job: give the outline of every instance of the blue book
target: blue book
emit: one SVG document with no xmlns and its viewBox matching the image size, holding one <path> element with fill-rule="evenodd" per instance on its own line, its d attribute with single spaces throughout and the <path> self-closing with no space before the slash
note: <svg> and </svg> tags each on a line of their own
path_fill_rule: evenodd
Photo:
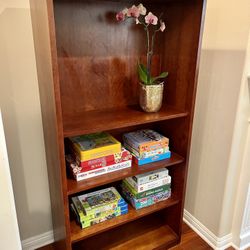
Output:
<svg viewBox="0 0 250 250">
<path fill-rule="evenodd" d="M 158 161 L 166 159 L 171 157 L 171 153 L 169 150 L 168 152 L 161 154 L 160 154 L 146 158 L 141 159 L 136 157 L 136 156 L 133 155 L 134 159 L 135 159 L 135 163 L 140 166 L 141 165 L 142 165 L 155 162 Z"/>
</svg>

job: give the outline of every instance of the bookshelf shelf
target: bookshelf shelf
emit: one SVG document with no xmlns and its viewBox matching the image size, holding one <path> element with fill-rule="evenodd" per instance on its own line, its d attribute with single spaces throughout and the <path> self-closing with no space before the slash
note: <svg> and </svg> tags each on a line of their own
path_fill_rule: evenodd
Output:
<svg viewBox="0 0 250 250">
<path fill-rule="evenodd" d="M 166 167 L 168 167 L 179 164 L 184 162 L 184 158 L 175 153 L 172 153 L 171 158 L 153 163 L 148 164 L 140 166 L 139 166 L 135 164 L 130 168 L 125 169 L 114 172 L 111 174 L 102 175 L 100 176 L 84 180 L 78 182 L 73 179 L 67 179 L 67 190 L 68 195 L 70 195 L 96 187 L 124 179 L 127 177 L 132 176 L 150 171 L 161 168 Z"/>
<path fill-rule="evenodd" d="M 104 222 L 95 225 L 88 228 L 82 229 L 77 225 L 75 221 L 71 221 L 71 242 L 76 242 L 83 239 L 88 238 L 92 236 L 108 230 L 122 225 L 148 215 L 177 204 L 179 201 L 175 196 L 173 193 L 170 199 L 157 203 L 149 207 L 143 208 L 144 209 L 135 210 L 133 207 L 129 206 L 129 210 L 128 214 L 123 215 Z"/>
<path fill-rule="evenodd" d="M 138 106 L 130 106 L 121 108 L 96 111 L 89 111 L 80 113 L 76 113 L 64 117 L 64 137 L 69 137 L 78 135 L 85 134 L 93 133 L 102 131 L 128 127 L 140 124 L 144 124 L 161 121 L 173 119 L 187 116 L 189 112 L 184 112 L 170 106 L 164 106 L 159 112 L 155 113 L 146 113 L 141 110 Z"/>
<path fill-rule="evenodd" d="M 162 12 L 167 29 L 156 37 L 152 62 L 152 76 L 168 70 L 169 74 L 164 84 L 163 105 L 160 111 L 155 113 L 145 113 L 139 107 L 137 65 L 138 61 L 145 62 L 145 34 L 130 22 L 116 23 L 115 14 L 122 9 L 136 3 L 129 0 L 118 1 L 102 0 L 30 0 L 33 31 L 45 143 L 50 190 L 55 246 L 59 250 L 95 249 L 144 250 L 164 250 L 180 242 L 183 211 L 194 110 L 201 40 L 205 13 L 206 0 L 142 0 L 142 4 L 158 17 Z M 171 158 L 139 167 L 135 165 L 130 168 L 78 182 L 69 178 L 66 168 L 65 157 L 67 150 L 65 143 L 68 137 L 103 131 L 107 131 L 120 141 L 125 132 L 146 128 L 153 129 L 170 139 Z M 171 189 L 174 195 L 168 200 L 135 212 L 131 207 L 128 214 L 83 230 L 70 220 L 70 196 L 92 189 L 96 190 L 102 186 L 116 186 L 124 178 L 163 167 L 168 167 L 172 182 Z"/>
<path fill-rule="evenodd" d="M 144 217 L 141 219 L 127 223 L 120 227 L 116 227 L 109 232 L 109 231 L 104 232 L 75 244 L 73 244 L 73 250 L 86 250 L 105 249 L 120 250 L 135 249 L 135 247 L 140 250 L 157 249 L 167 249 L 172 246 L 178 243 L 178 235 L 168 226 L 164 222 L 159 219 L 159 216 L 149 215 L 146 221 Z"/>
</svg>

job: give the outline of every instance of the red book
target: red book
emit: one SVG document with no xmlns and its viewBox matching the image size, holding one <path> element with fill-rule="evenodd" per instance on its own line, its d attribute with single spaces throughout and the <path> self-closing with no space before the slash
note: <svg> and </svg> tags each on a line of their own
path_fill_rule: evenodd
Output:
<svg viewBox="0 0 250 250">
<path fill-rule="evenodd" d="M 132 156 L 130 152 L 124 148 L 122 148 L 121 152 L 98 158 L 86 161 L 82 161 L 82 163 L 76 155 L 73 156 L 73 158 L 68 155 L 66 161 L 70 163 L 75 162 L 78 166 L 78 173 L 92 170 L 104 167 L 119 163 L 127 161 L 132 159 Z"/>
</svg>

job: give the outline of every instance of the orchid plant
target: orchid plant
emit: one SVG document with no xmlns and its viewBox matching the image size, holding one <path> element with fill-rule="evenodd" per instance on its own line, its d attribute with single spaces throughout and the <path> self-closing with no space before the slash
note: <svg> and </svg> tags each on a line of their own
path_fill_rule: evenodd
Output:
<svg viewBox="0 0 250 250">
<path fill-rule="evenodd" d="M 147 85 L 152 85 L 159 84 L 161 79 L 167 77 L 168 73 L 166 72 L 161 73 L 160 76 L 152 77 L 151 72 L 151 66 L 152 58 L 154 50 L 154 45 L 156 33 L 160 31 L 163 32 L 165 29 L 165 23 L 151 12 L 147 12 L 146 8 L 141 4 L 137 6 L 133 5 L 132 7 L 124 9 L 116 14 L 117 21 L 124 21 L 127 19 L 131 18 L 135 19 L 135 24 L 143 26 L 146 33 L 147 38 L 147 42 L 146 46 L 147 50 L 147 65 L 141 64 L 143 63 L 138 63 L 138 71 L 139 77 L 142 82 Z"/>
</svg>

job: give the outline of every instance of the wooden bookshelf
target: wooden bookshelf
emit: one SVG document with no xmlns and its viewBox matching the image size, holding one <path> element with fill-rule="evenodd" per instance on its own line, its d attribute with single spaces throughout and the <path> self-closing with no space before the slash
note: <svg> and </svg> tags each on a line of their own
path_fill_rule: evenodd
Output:
<svg viewBox="0 0 250 250">
<path fill-rule="evenodd" d="M 163 13 L 167 28 L 165 32 L 159 34 L 156 39 L 152 71 L 156 74 L 163 71 L 168 71 L 169 75 L 164 86 L 163 108 L 157 113 L 145 113 L 138 106 L 138 81 L 136 66 L 138 60 L 145 60 L 145 33 L 129 22 L 118 25 L 115 19 L 115 12 L 131 5 L 131 1 L 95 0 L 30 0 L 32 21 L 43 123 L 52 212 L 55 244 L 55 248 L 60 250 L 85 249 L 138 249 L 143 250 L 166 249 L 180 242 L 183 211 L 194 110 L 200 48 L 206 0 L 143 0 L 142 3 L 156 15 Z M 103 131 L 108 131 L 120 140 L 124 132 L 147 127 L 153 129 L 170 138 L 171 159 L 141 166 L 133 164 L 132 168 L 90 179 L 77 182 L 67 175 L 65 160 L 65 138 L 77 135 Z M 101 223 L 82 230 L 75 222 L 71 220 L 69 202 L 71 196 L 94 189 L 115 185 L 124 178 L 163 167 L 168 167 L 172 180 L 172 195 L 170 199 L 137 211 L 130 207 L 128 214 Z"/>
<path fill-rule="evenodd" d="M 171 158 L 149 164 L 144 164 L 146 165 L 139 166 L 135 164 L 130 168 L 129 168 L 111 173 L 113 174 L 107 175 L 103 175 L 96 177 L 76 182 L 74 179 L 67 178 L 67 189 L 68 195 L 72 195 L 72 194 L 91 189 L 92 188 L 100 186 L 127 178 L 127 177 L 151 171 L 157 169 L 165 167 L 169 167 L 175 165 L 177 165 L 184 162 L 184 158 L 178 155 L 179 154 L 172 153 L 172 154 Z"/>
<path fill-rule="evenodd" d="M 173 193 L 172 197 L 167 200 L 157 203 L 149 207 L 143 208 L 144 209 L 135 210 L 133 207 L 129 206 L 129 210 L 128 214 L 122 215 L 113 219 L 97 224 L 88 228 L 82 229 L 77 225 L 75 221 L 71 221 L 71 242 L 76 242 L 81 240 L 103 232 L 108 230 L 138 219 L 145 216 L 163 209 L 174 205 L 178 203 L 179 201 Z"/>
<path fill-rule="evenodd" d="M 93 133 L 106 130 L 110 130 L 128 127 L 140 124 L 144 124 L 161 121 L 173 119 L 187 116 L 188 113 L 176 109 L 170 106 L 164 106 L 159 112 L 155 113 L 146 113 L 141 110 L 139 106 L 129 106 L 123 108 L 92 111 L 71 114 L 65 118 L 64 129 L 64 136 L 69 137 L 81 134 L 86 134 Z M 95 126 L 92 125 L 95 124 Z"/>
</svg>

